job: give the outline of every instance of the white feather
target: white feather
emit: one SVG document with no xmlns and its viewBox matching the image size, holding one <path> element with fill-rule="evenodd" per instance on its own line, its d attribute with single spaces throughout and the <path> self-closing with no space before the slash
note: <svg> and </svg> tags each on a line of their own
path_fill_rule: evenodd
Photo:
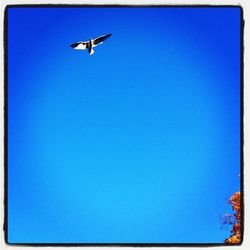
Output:
<svg viewBox="0 0 250 250">
<path fill-rule="evenodd" d="M 86 48 L 86 44 L 83 44 L 81 43 L 77 45 L 74 49 L 79 50 L 85 50 Z"/>
</svg>

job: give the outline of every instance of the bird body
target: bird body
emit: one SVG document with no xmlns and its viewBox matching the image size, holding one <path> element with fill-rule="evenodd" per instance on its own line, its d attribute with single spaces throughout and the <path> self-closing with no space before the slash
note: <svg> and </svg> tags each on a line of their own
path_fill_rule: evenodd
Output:
<svg viewBox="0 0 250 250">
<path fill-rule="evenodd" d="M 101 44 L 108 38 L 113 34 L 108 34 L 95 38 L 97 39 L 89 39 L 89 41 L 83 42 L 85 41 L 81 41 L 70 45 L 73 49 L 78 50 L 83 50 L 88 49 L 88 51 L 90 55 L 94 54 L 94 50 L 93 47 L 95 47 Z"/>
</svg>

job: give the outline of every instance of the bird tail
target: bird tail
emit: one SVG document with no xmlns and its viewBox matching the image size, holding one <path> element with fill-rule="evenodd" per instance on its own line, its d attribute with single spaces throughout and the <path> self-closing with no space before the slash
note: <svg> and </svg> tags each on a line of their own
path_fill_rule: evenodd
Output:
<svg viewBox="0 0 250 250">
<path fill-rule="evenodd" d="M 93 53 L 95 52 L 92 47 L 90 50 L 89 48 L 89 55 L 95 54 Z"/>
</svg>

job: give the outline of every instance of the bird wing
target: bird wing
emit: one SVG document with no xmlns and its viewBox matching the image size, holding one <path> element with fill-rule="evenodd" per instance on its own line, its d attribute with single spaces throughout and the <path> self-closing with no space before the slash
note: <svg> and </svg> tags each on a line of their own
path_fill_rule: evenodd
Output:
<svg viewBox="0 0 250 250">
<path fill-rule="evenodd" d="M 112 34 L 109 34 L 105 35 L 98 37 L 96 39 L 95 38 L 93 42 L 94 46 L 96 46 L 103 43 L 106 39 L 110 37 Z"/>
<path fill-rule="evenodd" d="M 74 49 L 79 50 L 83 50 L 87 48 L 87 42 L 79 42 L 69 45 Z"/>
</svg>

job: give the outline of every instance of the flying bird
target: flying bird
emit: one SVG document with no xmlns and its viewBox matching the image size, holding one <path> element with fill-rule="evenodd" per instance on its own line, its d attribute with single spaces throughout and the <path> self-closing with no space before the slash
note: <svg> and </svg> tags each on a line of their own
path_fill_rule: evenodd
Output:
<svg viewBox="0 0 250 250">
<path fill-rule="evenodd" d="M 84 42 L 82 41 L 69 45 L 74 49 L 77 50 L 83 50 L 88 49 L 89 54 L 92 55 L 94 52 L 93 47 L 95 47 L 101 44 L 113 34 L 107 34 L 102 36 L 95 38 L 97 39 L 91 39 L 90 37 L 89 41 Z"/>
</svg>

